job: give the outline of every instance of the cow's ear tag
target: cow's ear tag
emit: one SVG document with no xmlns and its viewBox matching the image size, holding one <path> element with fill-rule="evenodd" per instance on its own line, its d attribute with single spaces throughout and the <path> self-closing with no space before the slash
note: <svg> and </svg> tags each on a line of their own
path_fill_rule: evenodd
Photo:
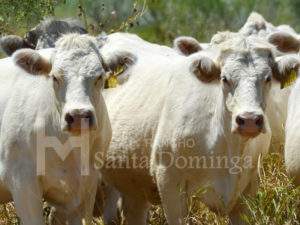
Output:
<svg viewBox="0 0 300 225">
<path fill-rule="evenodd" d="M 289 86 L 293 84 L 294 80 L 297 78 L 297 74 L 295 70 L 293 69 L 292 69 L 290 74 L 285 77 L 281 82 L 281 86 L 280 88 L 282 89 Z"/>
<path fill-rule="evenodd" d="M 116 88 L 118 83 L 118 79 L 117 77 L 121 74 L 122 74 L 124 70 L 124 66 L 123 65 L 121 66 L 120 67 L 119 71 L 109 76 L 109 78 L 107 80 L 107 87 L 110 88 Z"/>
<path fill-rule="evenodd" d="M 118 80 L 116 76 L 114 76 L 114 74 L 110 76 L 107 80 L 108 84 L 108 88 L 116 88 L 117 86 Z"/>
</svg>

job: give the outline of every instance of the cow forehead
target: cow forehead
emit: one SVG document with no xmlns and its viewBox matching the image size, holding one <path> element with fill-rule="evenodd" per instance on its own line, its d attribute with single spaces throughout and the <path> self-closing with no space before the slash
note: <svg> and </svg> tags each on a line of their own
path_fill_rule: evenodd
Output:
<svg viewBox="0 0 300 225">
<path fill-rule="evenodd" d="M 59 71 L 63 71 L 64 72 L 59 74 L 70 76 L 75 74 L 85 76 L 93 76 L 98 75 L 103 71 L 101 56 L 96 46 L 95 42 L 95 38 L 85 35 L 72 34 L 63 36 L 56 44 L 55 50 L 52 55 L 51 59 L 52 65 L 52 71 L 54 74 Z"/>
<path fill-rule="evenodd" d="M 265 58 L 263 57 L 269 58 L 273 56 L 274 46 L 270 44 L 264 40 L 260 38 L 249 36 L 251 37 L 238 36 L 234 38 L 232 38 L 217 45 L 220 49 L 220 58 L 222 62 L 225 59 L 229 56 L 245 57 L 250 56 L 254 58 L 260 57 L 261 58 Z"/>
<path fill-rule="evenodd" d="M 270 60 L 268 51 L 251 51 L 249 52 L 228 52 L 226 56 L 223 57 L 222 62 L 222 73 L 225 74 L 233 79 L 237 80 L 241 78 L 250 77 L 259 79 L 263 79 L 263 78 L 271 73 Z"/>
<path fill-rule="evenodd" d="M 99 75 L 104 71 L 99 55 L 93 52 L 89 52 L 88 54 L 79 54 L 81 55 L 72 54 L 72 52 L 62 52 L 60 53 L 55 55 L 55 56 L 52 61 L 52 72 L 54 75 L 65 76 L 72 76 L 77 75 L 75 76 L 91 77 Z"/>
</svg>

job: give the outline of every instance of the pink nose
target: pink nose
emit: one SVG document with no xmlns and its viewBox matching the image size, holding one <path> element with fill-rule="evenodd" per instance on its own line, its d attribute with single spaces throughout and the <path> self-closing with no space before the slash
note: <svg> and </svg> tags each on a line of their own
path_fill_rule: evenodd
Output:
<svg viewBox="0 0 300 225">
<path fill-rule="evenodd" d="M 237 132 L 238 131 L 242 136 L 249 137 L 254 137 L 258 135 L 262 130 L 264 126 L 264 119 L 263 115 L 259 115 L 252 113 L 246 113 L 236 117 L 236 122 L 238 126 Z"/>
<path fill-rule="evenodd" d="M 78 110 L 74 110 L 69 113 L 66 114 L 65 119 L 66 122 L 68 126 L 68 131 L 72 132 L 76 132 L 87 131 L 92 130 L 94 127 L 94 116 L 92 111 Z"/>
</svg>

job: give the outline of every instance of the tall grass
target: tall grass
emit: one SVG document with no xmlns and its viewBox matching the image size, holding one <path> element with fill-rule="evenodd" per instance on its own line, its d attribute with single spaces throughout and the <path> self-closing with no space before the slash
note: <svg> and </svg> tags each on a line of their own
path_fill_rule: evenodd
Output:
<svg viewBox="0 0 300 225">
<path fill-rule="evenodd" d="M 271 225 L 278 224 L 286 225 L 291 224 L 300 224 L 300 187 L 295 187 L 292 182 L 292 180 L 287 177 L 283 161 L 283 155 L 274 153 L 264 158 L 261 164 L 259 175 L 259 187 L 256 196 L 244 198 L 244 202 L 247 207 L 249 212 L 248 216 L 244 216 L 245 221 L 250 225 L 255 224 Z"/>
</svg>

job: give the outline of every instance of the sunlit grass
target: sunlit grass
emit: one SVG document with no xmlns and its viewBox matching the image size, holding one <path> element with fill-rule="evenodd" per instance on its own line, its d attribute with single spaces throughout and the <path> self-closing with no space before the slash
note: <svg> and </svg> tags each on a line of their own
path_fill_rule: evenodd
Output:
<svg viewBox="0 0 300 225">
<path fill-rule="evenodd" d="M 300 187 L 295 187 L 293 184 L 291 179 L 287 176 L 283 161 L 283 155 L 274 153 L 264 158 L 261 165 L 259 176 L 259 189 L 254 197 L 245 198 L 245 203 L 250 213 L 245 218 L 248 224 L 262 224 L 266 225 L 281 224 L 285 225 L 292 224 L 300 224 Z"/>
</svg>

